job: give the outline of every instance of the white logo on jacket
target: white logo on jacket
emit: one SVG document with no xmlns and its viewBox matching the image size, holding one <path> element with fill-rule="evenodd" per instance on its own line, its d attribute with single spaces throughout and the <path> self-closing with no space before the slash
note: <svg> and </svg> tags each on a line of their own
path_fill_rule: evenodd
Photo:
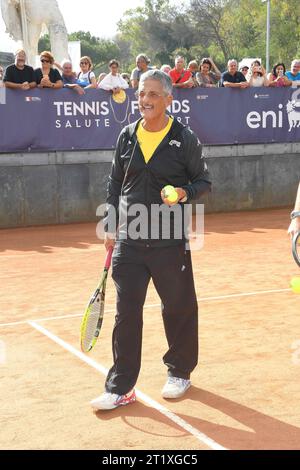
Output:
<svg viewBox="0 0 300 470">
<path fill-rule="evenodd" d="M 179 142 L 175 140 L 171 140 L 169 144 L 171 146 L 177 145 L 175 146 L 179 148 L 181 147 L 181 142 Z"/>
</svg>

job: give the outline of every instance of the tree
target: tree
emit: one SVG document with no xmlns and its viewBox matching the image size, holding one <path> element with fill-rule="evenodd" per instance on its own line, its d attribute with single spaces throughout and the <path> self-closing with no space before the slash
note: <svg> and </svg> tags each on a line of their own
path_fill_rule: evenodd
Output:
<svg viewBox="0 0 300 470">
<path fill-rule="evenodd" d="M 51 51 L 50 38 L 49 34 L 46 34 L 40 38 L 38 45 L 38 52 L 39 54 L 44 51 Z"/>
<path fill-rule="evenodd" d="M 151 59 L 153 65 L 159 66 L 163 63 L 173 64 L 175 54 L 183 54 L 187 60 L 209 56 L 213 57 L 219 68 L 224 68 L 229 58 L 240 60 L 245 57 L 261 57 L 265 64 L 266 38 L 266 5 L 259 0 L 193 0 L 174 5 L 171 0 L 144 0 L 144 6 L 126 11 L 119 23 L 117 36 L 112 39 L 101 39 L 81 30 L 68 36 L 70 40 L 81 40 L 82 54 L 91 56 L 97 71 L 107 71 L 107 64 L 111 58 L 115 58 L 121 61 L 122 69 L 129 71 L 135 67 L 135 56 L 145 52 Z M 271 0 L 271 30 L 270 63 L 282 61 L 289 67 L 290 60 L 300 55 L 300 0 Z M 45 35 L 40 41 L 39 51 L 50 49 L 49 35 Z"/>
<path fill-rule="evenodd" d="M 69 35 L 69 41 L 81 41 L 81 52 L 83 57 L 85 55 L 90 56 L 94 65 L 94 69 L 98 72 L 103 71 L 107 72 L 107 65 L 110 60 L 114 58 L 119 59 L 120 57 L 120 50 L 116 43 L 112 40 L 100 38 L 93 36 L 89 32 L 79 31 L 73 33 Z"/>
<path fill-rule="evenodd" d="M 224 36 L 224 32 L 222 27 L 222 23 L 224 12 L 229 0 L 191 0 L 189 12 L 190 20 L 198 32 L 198 41 L 207 47 L 214 42 L 219 47 L 222 52 L 225 62 L 227 61 L 230 55 L 230 48 Z"/>
<path fill-rule="evenodd" d="M 121 52 L 117 43 L 112 40 L 100 38 L 93 36 L 88 32 L 79 31 L 69 34 L 68 37 L 69 41 L 80 41 L 81 45 L 81 52 L 82 56 L 86 55 L 91 57 L 96 74 L 102 71 L 108 72 L 108 62 L 114 58 L 120 60 Z M 39 39 L 39 53 L 45 50 L 51 50 L 49 35 L 47 34 Z M 78 68 L 79 64 L 74 64 L 75 68 Z"/>
<path fill-rule="evenodd" d="M 144 7 L 140 7 L 132 10 L 128 10 L 118 24 L 119 36 L 130 44 L 130 50 L 132 65 L 134 65 L 134 57 L 140 53 L 146 53 L 152 59 L 152 63 L 158 66 L 164 63 L 173 61 L 173 52 L 179 47 L 189 49 L 194 43 L 194 33 L 190 27 L 188 18 L 184 13 L 180 12 L 178 7 L 171 6 L 169 0 L 146 0 Z"/>
</svg>

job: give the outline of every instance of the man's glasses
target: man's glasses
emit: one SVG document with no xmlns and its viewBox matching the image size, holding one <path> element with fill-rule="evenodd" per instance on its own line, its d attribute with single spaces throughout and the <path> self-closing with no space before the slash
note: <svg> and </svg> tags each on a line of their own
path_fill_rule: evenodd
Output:
<svg viewBox="0 0 300 470">
<path fill-rule="evenodd" d="M 142 98 L 142 99 L 146 97 L 146 96 L 151 99 L 157 99 L 161 97 L 168 96 L 165 94 L 160 94 L 156 92 L 152 91 L 151 91 L 147 93 L 143 91 L 136 91 L 135 93 L 135 97 L 138 99 Z"/>
<path fill-rule="evenodd" d="M 50 61 L 46 59 L 41 59 L 41 63 L 50 63 Z"/>
</svg>

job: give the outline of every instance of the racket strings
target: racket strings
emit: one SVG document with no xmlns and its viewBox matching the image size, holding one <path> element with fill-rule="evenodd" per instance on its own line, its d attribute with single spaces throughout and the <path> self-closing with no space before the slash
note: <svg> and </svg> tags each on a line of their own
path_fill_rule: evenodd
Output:
<svg viewBox="0 0 300 470">
<path fill-rule="evenodd" d="M 110 249 L 107 255 L 104 269 L 102 279 L 94 293 L 86 309 L 82 320 L 81 327 L 81 347 L 82 351 L 86 353 L 90 351 L 94 346 L 99 335 L 103 320 L 104 312 L 105 293 L 109 267 L 110 267 L 112 253 L 113 249 Z"/>
<path fill-rule="evenodd" d="M 298 232 L 295 236 L 293 240 L 293 256 L 295 260 L 299 267 L 300 267 L 300 232 Z"/>
<path fill-rule="evenodd" d="M 92 346 L 94 338 L 97 337 L 98 333 L 99 327 L 98 323 L 101 318 L 101 312 L 103 303 L 101 299 L 101 292 L 96 297 L 94 301 L 90 304 L 87 315 L 86 315 L 82 330 L 82 343 L 85 350 L 89 350 Z"/>
<path fill-rule="evenodd" d="M 296 250 L 298 261 L 299 263 L 300 261 L 300 237 L 299 235 L 296 241 Z"/>
</svg>

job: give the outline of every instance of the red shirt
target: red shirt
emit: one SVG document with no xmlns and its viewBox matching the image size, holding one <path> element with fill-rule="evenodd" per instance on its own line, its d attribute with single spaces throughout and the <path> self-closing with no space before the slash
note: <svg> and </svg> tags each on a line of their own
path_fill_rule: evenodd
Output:
<svg viewBox="0 0 300 470">
<path fill-rule="evenodd" d="M 191 75 L 190 71 L 184 69 L 180 72 L 179 72 L 174 68 L 169 72 L 169 76 L 170 76 L 173 83 L 173 84 L 186 82 L 190 77 L 191 79 Z"/>
</svg>

